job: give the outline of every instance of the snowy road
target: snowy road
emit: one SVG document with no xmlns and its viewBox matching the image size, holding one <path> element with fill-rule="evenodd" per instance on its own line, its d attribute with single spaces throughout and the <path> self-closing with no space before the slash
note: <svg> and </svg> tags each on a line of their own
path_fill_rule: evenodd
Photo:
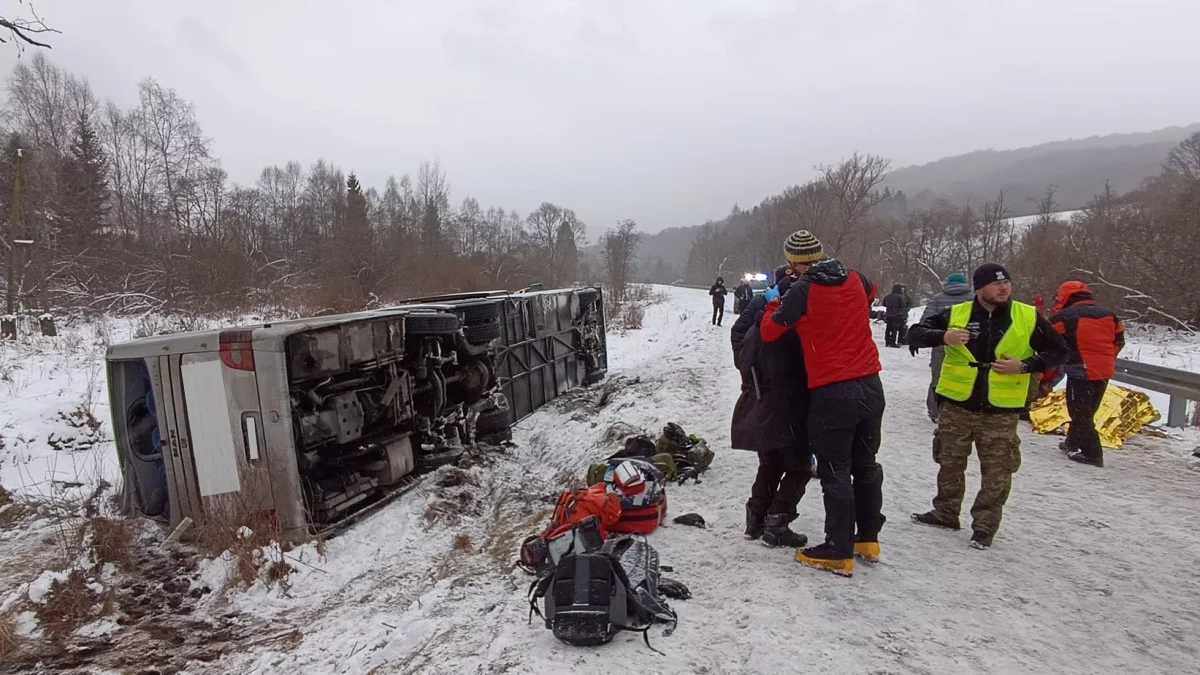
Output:
<svg viewBox="0 0 1200 675">
<path fill-rule="evenodd" d="M 307 551 L 287 597 L 258 587 L 211 611 L 238 610 L 299 626 L 301 643 L 275 652 L 259 646 L 206 667 L 225 672 L 419 672 L 444 673 L 770 673 L 793 672 L 902 673 L 1000 673 L 1197 672 L 1200 643 L 1194 634 L 1200 620 L 1200 473 L 1189 469 L 1190 443 L 1140 436 L 1109 456 L 1106 470 L 1068 463 L 1057 449 L 1058 438 L 1037 436 L 1023 424 L 1023 463 L 993 549 L 983 552 L 968 548 L 969 530 L 953 534 L 911 524 L 907 514 L 928 508 L 936 477 L 923 401 L 928 375 L 927 356 L 912 358 L 906 350 L 882 350 L 888 403 L 881 460 L 886 473 L 882 563 L 860 566 L 849 580 L 798 566 L 789 550 L 768 548 L 741 538 L 743 507 L 757 463 L 754 454 L 727 449 L 730 413 L 740 385 L 729 354 L 728 329 L 710 326 L 704 291 L 668 289 L 669 302 L 648 309 L 644 329 L 610 337 L 611 395 L 601 405 L 598 391 L 544 409 L 520 425 L 516 456 L 473 471 L 479 486 L 425 488 L 330 542 L 323 562 Z M 711 525 L 707 530 L 671 525 L 650 538 L 695 598 L 673 604 L 681 619 L 670 638 L 652 630 L 651 641 L 665 656 L 647 650 L 638 635 L 623 635 L 604 649 L 573 648 L 559 643 L 540 624 L 526 625 L 525 575 L 507 570 L 521 537 L 536 531 L 549 506 L 537 501 L 562 479 L 613 448 L 597 446 L 609 425 L 622 421 L 656 433 L 669 420 L 706 438 L 719 455 L 702 483 L 669 490 L 670 516 L 699 511 Z M 819 486 L 813 482 L 792 527 L 817 540 L 823 516 Z M 974 464 L 968 482 L 968 506 L 979 481 Z M 442 516 L 446 502 L 467 506 Z"/>
</svg>

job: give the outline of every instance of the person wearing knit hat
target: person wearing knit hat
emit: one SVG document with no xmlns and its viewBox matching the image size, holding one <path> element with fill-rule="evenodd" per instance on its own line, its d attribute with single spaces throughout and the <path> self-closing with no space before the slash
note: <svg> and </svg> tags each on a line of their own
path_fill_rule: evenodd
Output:
<svg viewBox="0 0 1200 675">
<path fill-rule="evenodd" d="M 935 390 L 939 401 L 938 426 L 933 439 L 934 460 L 938 464 L 937 489 L 932 511 L 911 514 L 915 522 L 957 531 L 964 494 L 968 460 L 974 447 L 981 465 L 981 488 L 971 509 L 973 534 L 969 545 L 982 551 L 990 547 L 999 527 L 1014 475 L 1020 465 L 1020 439 L 1017 433 L 1019 415 L 1027 405 L 1032 374 L 1056 367 L 1067 360 L 1067 346 L 1053 326 L 1030 305 L 1012 300 L 1012 280 L 1003 265 L 987 262 L 972 273 L 976 296 L 928 316 L 909 330 L 910 344 L 917 347 L 943 347 L 944 355 Z"/>
<path fill-rule="evenodd" d="M 804 267 L 820 261 L 826 258 L 821 242 L 807 230 L 798 230 L 785 239 L 784 248 L 785 257 L 797 272 L 802 272 Z"/>
<path fill-rule="evenodd" d="M 784 243 L 784 255 L 799 276 L 785 295 L 768 303 L 759 327 L 760 338 L 771 343 L 794 331 L 799 337 L 805 359 L 810 397 L 807 422 L 809 442 L 818 460 L 825 510 L 825 542 L 795 552 L 798 563 L 852 577 L 855 554 L 871 563 L 880 559 L 878 536 L 885 519 L 881 511 L 883 472 L 875 457 L 881 442 L 880 434 L 885 398 L 879 374 L 881 365 L 870 322 L 870 306 L 878 291 L 873 281 L 827 256 L 818 238 L 803 230 L 790 235 Z"/>
<path fill-rule="evenodd" d="M 970 301 L 972 292 L 965 273 L 956 271 L 946 275 L 941 291 L 928 301 L 919 320 L 923 321 L 942 312 L 959 303 Z M 939 403 L 935 392 L 944 354 L 943 346 L 935 346 L 931 351 L 931 379 L 926 398 L 927 412 L 931 421 L 936 424 L 938 420 Z M 910 352 L 915 356 L 918 348 L 909 340 Z"/>
</svg>

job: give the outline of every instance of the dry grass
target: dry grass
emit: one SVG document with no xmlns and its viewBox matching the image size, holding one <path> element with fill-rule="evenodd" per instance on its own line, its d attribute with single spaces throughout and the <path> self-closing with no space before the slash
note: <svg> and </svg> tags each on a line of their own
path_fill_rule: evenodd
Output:
<svg viewBox="0 0 1200 675">
<path fill-rule="evenodd" d="M 68 636 L 80 627 L 100 616 L 104 609 L 102 596 L 89 587 L 86 573 L 81 570 L 71 570 L 65 581 L 55 580 L 41 604 L 36 605 L 35 612 L 41 627 L 47 636 L 53 639 L 60 639 Z"/>
<path fill-rule="evenodd" d="M 201 551 L 210 557 L 216 558 L 228 551 L 235 563 L 235 574 L 231 581 L 241 586 L 249 586 L 260 577 L 260 573 L 267 577 L 286 577 L 287 571 L 267 569 L 279 564 L 290 569 L 285 563 L 264 559 L 260 551 L 274 542 L 280 542 L 283 551 L 290 550 L 291 546 L 285 542 L 277 522 L 266 513 L 253 513 L 237 504 L 221 508 L 213 508 L 190 530 L 190 537 Z"/>
<path fill-rule="evenodd" d="M 458 551 L 467 551 L 471 549 L 472 545 L 472 541 L 469 535 L 465 533 L 459 533 L 454 536 L 452 546 L 453 550 Z"/>
<path fill-rule="evenodd" d="M 19 639 L 17 633 L 16 624 L 10 615 L 3 612 L 0 616 L 0 657 L 6 656 L 16 650 Z"/>
<path fill-rule="evenodd" d="M 116 519 L 100 516 L 89 519 L 83 527 L 92 535 L 90 544 L 98 564 L 113 563 L 124 568 L 129 568 L 132 558 L 132 548 L 133 538 L 132 523 L 124 519 Z"/>
</svg>

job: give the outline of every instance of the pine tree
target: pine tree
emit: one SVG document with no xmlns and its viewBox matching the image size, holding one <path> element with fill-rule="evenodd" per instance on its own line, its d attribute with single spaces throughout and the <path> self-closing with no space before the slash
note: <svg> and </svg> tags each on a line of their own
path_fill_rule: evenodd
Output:
<svg viewBox="0 0 1200 675">
<path fill-rule="evenodd" d="M 59 218 L 56 223 L 59 247 L 71 250 L 80 250 L 95 244 L 94 239 L 103 227 L 107 211 L 109 192 L 106 177 L 108 162 L 89 115 L 82 111 L 75 123 L 72 140 L 67 153 L 60 164 L 62 195 Z"/>
<path fill-rule="evenodd" d="M 344 226 L 339 247 L 342 251 L 340 268 L 347 280 L 347 299 L 361 305 L 375 290 L 376 275 L 372 262 L 374 258 L 373 239 L 369 219 L 366 199 L 355 173 L 351 171 L 346 182 L 346 212 Z"/>
</svg>

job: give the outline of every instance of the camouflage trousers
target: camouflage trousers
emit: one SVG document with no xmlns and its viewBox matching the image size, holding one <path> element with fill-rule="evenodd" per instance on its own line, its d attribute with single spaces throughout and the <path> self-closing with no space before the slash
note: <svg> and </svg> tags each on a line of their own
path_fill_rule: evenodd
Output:
<svg viewBox="0 0 1200 675">
<path fill-rule="evenodd" d="M 981 469 L 981 486 L 971 510 L 974 530 L 991 535 L 997 531 L 1001 522 L 1003 509 L 1010 492 L 1012 476 L 1019 468 L 1021 460 L 1019 438 L 1017 433 L 1018 413 L 980 413 L 943 401 L 940 410 L 938 427 L 933 440 L 933 460 L 940 465 L 937 480 L 938 493 L 933 502 L 935 512 L 946 521 L 958 522 L 965 491 L 967 462 L 974 445 L 978 453 Z"/>
</svg>

